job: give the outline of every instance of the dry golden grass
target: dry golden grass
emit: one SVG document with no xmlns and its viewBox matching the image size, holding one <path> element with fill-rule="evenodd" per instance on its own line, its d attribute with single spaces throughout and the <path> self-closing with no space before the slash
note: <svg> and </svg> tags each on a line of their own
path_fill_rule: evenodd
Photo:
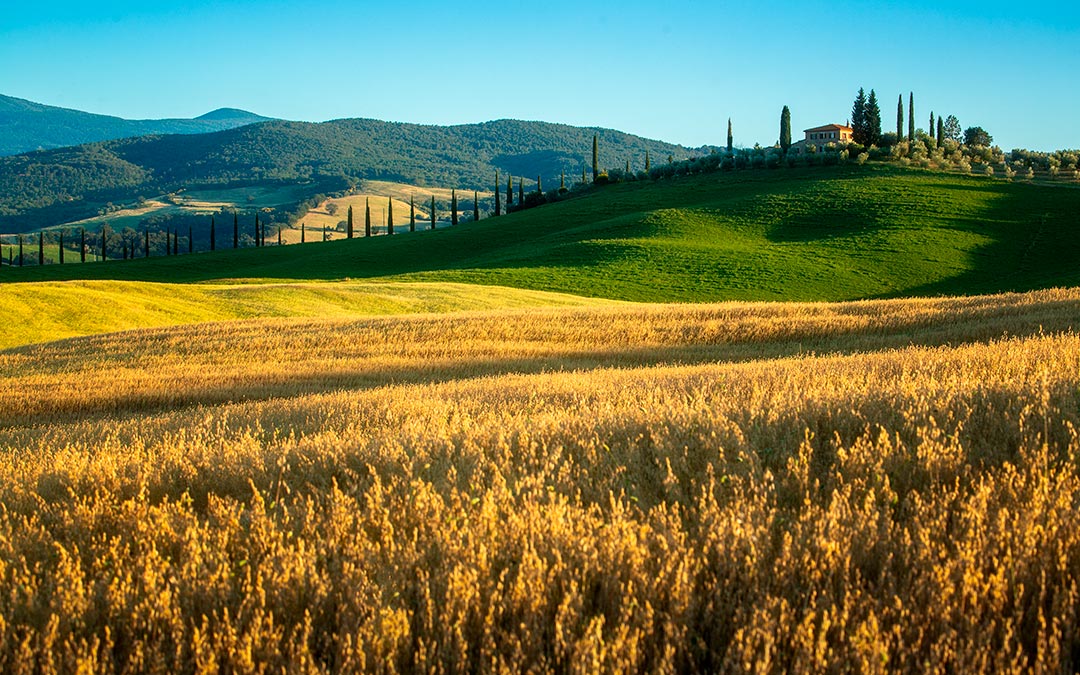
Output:
<svg viewBox="0 0 1080 675">
<path fill-rule="evenodd" d="M 430 200 L 433 195 L 441 202 L 448 202 L 451 198 L 451 189 L 422 187 L 383 181 L 363 181 L 355 194 L 329 199 L 320 204 L 299 220 L 307 225 L 309 239 L 314 230 L 321 236 L 323 225 L 332 233 L 337 224 L 347 219 L 348 208 L 352 206 L 354 210 L 354 230 L 363 236 L 365 223 L 365 209 L 370 200 L 373 233 L 386 234 L 388 201 L 393 201 L 395 232 L 408 232 L 410 210 L 409 199 L 413 197 L 416 211 L 417 229 L 426 229 L 430 224 Z M 472 191 L 458 191 L 459 209 L 460 214 L 472 214 Z M 288 236 L 288 243 L 299 243 L 299 230 Z M 450 217 L 448 212 L 436 214 L 439 220 L 445 220 Z M 493 193 L 480 191 L 479 198 L 489 198 Z M 331 203 L 338 208 L 333 215 L 327 210 Z M 337 238 L 343 237 L 344 233 L 337 233 Z M 288 232 L 283 233 L 284 240 Z"/>
<path fill-rule="evenodd" d="M 985 298 L 809 305 L 669 306 L 503 312 L 354 321 L 273 320 L 149 330 L 0 352 L 0 670 L 7 672 L 476 672 L 1072 671 L 1077 665 L 1080 555 L 1080 337 L 1074 333 L 1080 290 Z"/>
</svg>

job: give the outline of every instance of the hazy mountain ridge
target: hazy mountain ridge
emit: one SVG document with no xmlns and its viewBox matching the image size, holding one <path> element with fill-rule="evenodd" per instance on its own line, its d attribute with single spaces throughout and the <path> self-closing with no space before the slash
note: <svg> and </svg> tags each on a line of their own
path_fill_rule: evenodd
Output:
<svg viewBox="0 0 1080 675">
<path fill-rule="evenodd" d="M 43 149 L 50 149 L 129 137 L 159 134 L 199 134 L 229 129 L 271 119 L 238 109 L 222 108 L 193 119 L 179 118 L 152 120 L 132 120 L 46 105 L 22 99 L 0 95 L 0 155 L 11 155 Z"/>
<path fill-rule="evenodd" d="M 491 188 L 498 169 L 503 186 L 509 175 L 525 176 L 528 185 L 540 174 L 545 181 L 558 181 L 564 172 L 569 182 L 579 179 L 583 170 L 590 166 L 593 134 L 599 136 L 601 168 L 643 169 L 647 150 L 655 164 L 705 151 L 652 140 L 617 131 L 540 122 L 505 120 L 445 127 L 360 119 L 344 119 L 321 123 L 270 121 L 208 134 L 153 136 L 115 140 L 0 158 L 0 229 L 11 231 L 26 230 L 95 215 L 100 205 L 200 185 L 256 184 L 262 182 L 311 182 L 315 191 L 326 191 L 328 183 L 340 189 L 360 179 L 379 179 L 471 189 Z"/>
</svg>

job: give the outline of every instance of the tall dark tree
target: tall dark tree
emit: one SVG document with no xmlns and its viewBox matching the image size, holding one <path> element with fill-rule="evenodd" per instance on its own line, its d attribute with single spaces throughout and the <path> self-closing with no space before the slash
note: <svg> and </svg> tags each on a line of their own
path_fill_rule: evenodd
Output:
<svg viewBox="0 0 1080 675">
<path fill-rule="evenodd" d="M 494 195 L 495 199 L 494 208 L 494 216 L 497 217 L 501 214 L 501 192 L 500 194 L 501 186 L 498 172 L 496 169 L 495 178 L 495 188 Z"/>
<path fill-rule="evenodd" d="M 107 224 L 103 225 L 102 232 L 101 256 L 101 260 L 105 261 L 107 257 L 107 234 L 108 228 Z"/>
<path fill-rule="evenodd" d="M 59 233 L 59 242 L 58 255 L 60 264 L 64 264 L 64 234 L 62 230 Z"/>
<path fill-rule="evenodd" d="M 430 212 L 430 229 L 433 230 L 436 228 L 436 204 L 435 197 L 433 194 L 431 197 Z"/>
<path fill-rule="evenodd" d="M 630 174 L 630 168 L 629 159 L 625 160 L 625 165 L 624 172 L 627 176 L 628 175 Z"/>
<path fill-rule="evenodd" d="M 933 111 L 930 111 L 929 124 L 927 131 L 928 135 L 933 139 L 935 135 L 935 115 Z"/>
<path fill-rule="evenodd" d="M 726 146 L 727 148 L 727 152 L 729 155 L 733 153 L 733 137 L 732 122 L 729 116 L 727 124 L 727 142 Z"/>
<path fill-rule="evenodd" d="M 144 257 L 150 257 L 150 246 L 149 231 L 147 226 L 144 230 Z"/>
<path fill-rule="evenodd" d="M 458 224 L 458 216 L 457 207 L 458 205 L 456 195 L 456 190 L 452 188 L 451 211 L 451 224 L 455 226 Z"/>
<path fill-rule="evenodd" d="M 409 232 L 415 232 L 416 220 L 415 212 L 414 195 L 410 195 L 410 225 Z"/>
<path fill-rule="evenodd" d="M 867 98 L 864 90 L 861 86 L 853 104 L 850 123 L 853 130 L 853 138 L 855 142 L 866 147 L 871 143 L 868 140 L 868 130 L 866 122 L 866 116 Z"/>
<path fill-rule="evenodd" d="M 193 253 L 193 228 L 189 225 L 188 249 L 189 254 Z"/>
<path fill-rule="evenodd" d="M 348 210 L 347 217 L 347 238 L 351 239 L 354 235 L 353 206 L 350 203 Z"/>
<path fill-rule="evenodd" d="M 964 134 L 964 144 L 971 147 L 987 147 L 991 146 L 993 139 L 991 135 L 981 127 L 976 126 L 965 129 Z"/>
<path fill-rule="evenodd" d="M 937 129 L 936 136 L 938 145 L 942 144 L 944 140 L 944 120 L 940 115 L 937 120 Z"/>
<path fill-rule="evenodd" d="M 234 249 L 238 248 L 238 216 L 237 212 L 234 212 L 234 228 L 233 247 Z"/>
<path fill-rule="evenodd" d="M 23 267 L 24 263 L 24 247 L 23 236 L 18 234 L 19 259 L 19 267 Z M 82 261 L 85 262 L 85 259 Z"/>
<path fill-rule="evenodd" d="M 507 205 L 507 212 L 508 212 L 513 203 L 513 179 L 511 174 L 508 178 L 507 191 L 506 195 Z M 582 173 L 584 182 L 585 171 L 583 166 Z"/>
<path fill-rule="evenodd" d="M 864 121 L 866 125 L 868 144 L 873 145 L 879 141 L 881 136 L 881 115 L 875 91 L 872 88 L 870 94 L 867 99 L 865 116 Z"/>
<path fill-rule="evenodd" d="M 256 213 L 255 216 L 254 229 L 255 247 L 261 247 L 260 238 L 260 225 L 258 213 Z"/>
<path fill-rule="evenodd" d="M 582 165 L 581 182 L 583 184 L 587 183 L 586 172 L 586 168 L 584 164 Z"/>
<path fill-rule="evenodd" d="M 212 214 L 210 233 L 210 250 L 212 251 L 216 250 L 216 233 L 215 220 Z"/>
<path fill-rule="evenodd" d="M 645 159 L 645 172 L 649 172 L 650 170 L 650 155 L 648 150 L 646 150 Z"/>
<path fill-rule="evenodd" d="M 393 203 L 393 198 L 388 198 L 387 219 L 387 231 L 388 235 L 393 235 L 394 233 Z"/>
<path fill-rule="evenodd" d="M 44 265 L 44 243 L 43 230 L 39 234 L 39 253 L 38 262 L 39 266 Z"/>
<path fill-rule="evenodd" d="M 560 179 L 560 192 L 564 192 L 566 190 L 565 181 L 565 172 L 564 170 L 561 174 Z"/>
<path fill-rule="evenodd" d="M 915 112 L 914 107 L 913 92 L 909 92 L 908 117 L 908 139 L 909 143 L 913 142 L 915 138 Z"/>
<path fill-rule="evenodd" d="M 365 237 L 371 237 L 372 235 L 371 217 L 370 202 L 370 198 L 366 198 L 365 221 Z"/>
<path fill-rule="evenodd" d="M 518 184 L 518 200 L 519 206 L 524 206 L 524 200 L 523 181 L 521 177 L 519 177 Z"/>
<path fill-rule="evenodd" d="M 598 136 L 594 134 L 592 150 L 592 166 L 593 180 L 595 182 L 599 174 L 598 145 Z"/>
<path fill-rule="evenodd" d="M 474 222 L 478 222 L 480 219 L 480 214 L 478 202 L 478 192 L 474 190 Z"/>
<path fill-rule="evenodd" d="M 783 153 L 787 153 L 792 143 L 791 122 L 791 117 L 789 107 L 785 104 L 782 109 L 780 124 L 780 134 L 779 143 Z"/>
<path fill-rule="evenodd" d="M 278 247 L 283 245 L 282 238 L 282 228 L 279 226 L 277 229 L 277 243 Z"/>
<path fill-rule="evenodd" d="M 537 191 L 539 194 L 543 194 L 541 177 L 542 176 L 538 175 L 537 180 Z"/>
<path fill-rule="evenodd" d="M 306 223 L 302 222 L 301 233 L 301 242 L 302 244 L 306 243 Z"/>
<path fill-rule="evenodd" d="M 904 137 L 903 130 L 905 117 L 904 116 L 904 107 L 901 93 L 898 96 L 897 111 L 896 130 L 897 142 Z"/>
</svg>

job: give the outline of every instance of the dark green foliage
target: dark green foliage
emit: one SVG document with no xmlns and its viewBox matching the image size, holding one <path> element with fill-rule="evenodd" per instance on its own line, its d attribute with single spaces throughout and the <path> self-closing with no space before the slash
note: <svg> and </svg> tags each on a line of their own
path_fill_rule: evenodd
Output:
<svg viewBox="0 0 1080 675">
<path fill-rule="evenodd" d="M 301 244 L 306 243 L 306 223 L 302 222 L 301 225 Z"/>
<path fill-rule="evenodd" d="M 976 126 L 965 129 L 964 134 L 964 144 L 970 147 L 989 147 L 993 144 L 993 139 L 991 135 L 981 127 Z"/>
<path fill-rule="evenodd" d="M 188 246 L 188 250 L 189 254 L 193 252 L 193 242 L 194 238 L 193 234 L 193 230 L 190 225 L 189 227 Z"/>
<path fill-rule="evenodd" d="M 881 135 L 881 114 L 874 89 L 871 89 L 867 102 L 865 121 L 867 132 L 867 146 L 877 144 Z"/>
<path fill-rule="evenodd" d="M 277 243 L 279 247 L 283 244 L 282 239 L 282 228 L 278 227 L 277 230 Z"/>
<path fill-rule="evenodd" d="M 434 230 L 436 226 L 436 204 L 434 194 L 431 198 L 430 211 L 430 229 Z"/>
<path fill-rule="evenodd" d="M 930 111 L 929 124 L 927 131 L 928 135 L 936 140 L 935 135 L 935 115 L 933 111 Z"/>
<path fill-rule="evenodd" d="M 239 240 L 238 215 L 235 211 L 234 213 L 234 227 L 233 246 L 234 250 L 238 248 Z"/>
<path fill-rule="evenodd" d="M 366 198 L 365 205 L 365 237 L 371 237 L 372 235 L 371 213 L 370 206 L 370 198 Z"/>
<path fill-rule="evenodd" d="M 542 186 L 542 180 L 540 175 L 538 175 L 537 178 L 537 192 L 543 193 Z"/>
<path fill-rule="evenodd" d="M 899 139 L 903 137 L 904 111 L 904 107 L 902 98 L 902 94 L 898 94 L 896 128 L 896 138 Z"/>
<path fill-rule="evenodd" d="M 733 151 L 733 137 L 732 122 L 729 116 L 727 124 L 727 144 L 726 142 L 727 153 L 730 155 Z"/>
<path fill-rule="evenodd" d="M 64 235 L 62 229 L 59 233 L 59 244 L 58 249 L 59 263 L 62 264 L 65 262 L 64 257 Z"/>
<path fill-rule="evenodd" d="M 781 115 L 779 143 L 782 151 L 786 154 L 792 144 L 791 121 L 791 114 L 788 106 L 784 104 Z"/>
<path fill-rule="evenodd" d="M 39 232 L 39 248 L 38 265 L 44 265 L 44 236 L 43 232 Z"/>
<path fill-rule="evenodd" d="M 86 233 L 85 228 L 81 228 L 80 233 L 80 260 L 83 264 L 86 262 Z M 21 236 L 20 238 L 20 258 L 21 256 Z"/>
<path fill-rule="evenodd" d="M 19 267 L 22 267 L 24 265 L 24 261 L 23 238 L 21 234 L 18 236 L 19 258 Z M 85 262 L 85 256 L 83 261 Z"/>
<path fill-rule="evenodd" d="M 909 92 L 908 119 L 908 139 L 909 143 L 914 142 L 915 138 L 915 112 L 914 107 L 913 92 Z"/>
<path fill-rule="evenodd" d="M 599 173 L 598 143 L 598 137 L 595 133 L 593 136 L 592 153 L 592 168 L 593 180 L 595 181 Z"/>
<path fill-rule="evenodd" d="M 105 261 L 107 258 L 107 242 L 108 226 L 107 224 L 102 227 L 101 234 L 102 238 L 101 243 L 101 261 Z"/>
<path fill-rule="evenodd" d="M 944 140 L 944 120 L 940 115 L 937 120 L 937 129 L 936 138 L 938 145 L 942 144 Z"/>
<path fill-rule="evenodd" d="M 352 204 L 348 207 L 347 220 L 347 238 L 351 239 L 354 235 L 353 210 Z"/>
<path fill-rule="evenodd" d="M 261 241 L 260 222 L 258 213 L 256 212 L 255 216 L 254 225 L 254 229 L 255 247 L 261 247 Z"/>
<path fill-rule="evenodd" d="M 480 215 L 478 197 L 478 192 L 474 190 L 474 222 L 478 222 L 480 219 Z"/>
<path fill-rule="evenodd" d="M 498 170 L 495 171 L 495 184 L 494 195 L 495 203 L 493 216 L 498 217 L 501 213 L 501 187 Z"/>
<path fill-rule="evenodd" d="M 864 146 L 869 146 L 868 137 L 868 129 L 866 119 L 866 114 L 867 98 L 864 90 L 861 86 L 853 103 L 851 115 L 851 126 L 853 130 L 853 140 L 857 143 Z"/>
<path fill-rule="evenodd" d="M 216 235 L 215 220 L 213 214 L 211 218 L 210 239 L 210 250 L 212 251 L 216 250 Z"/>
<path fill-rule="evenodd" d="M 452 189 L 451 206 L 451 224 L 456 226 L 458 223 L 458 219 L 456 189 Z"/>
<path fill-rule="evenodd" d="M 648 150 L 646 150 L 645 158 L 645 162 L 644 169 L 646 173 L 650 171 L 650 156 Z"/>
<path fill-rule="evenodd" d="M 519 176 L 518 185 L 518 202 L 519 206 L 523 205 L 525 200 L 524 196 L 523 183 L 521 178 Z"/>
<path fill-rule="evenodd" d="M 414 200 L 414 196 L 410 194 L 410 225 L 409 232 L 415 232 L 416 221 Z M 498 189 L 496 189 L 496 194 L 498 193 Z"/>
<path fill-rule="evenodd" d="M 953 115 L 948 115 L 943 125 L 944 139 L 948 140 L 952 140 L 959 143 L 963 140 L 963 135 L 959 121 L 957 117 Z"/>
<path fill-rule="evenodd" d="M 393 198 L 388 198 L 387 217 L 387 231 L 388 235 L 393 235 L 394 233 L 393 203 Z"/>
<path fill-rule="evenodd" d="M 150 239 L 149 230 L 147 227 L 144 231 L 144 257 L 149 258 L 150 256 Z"/>
</svg>

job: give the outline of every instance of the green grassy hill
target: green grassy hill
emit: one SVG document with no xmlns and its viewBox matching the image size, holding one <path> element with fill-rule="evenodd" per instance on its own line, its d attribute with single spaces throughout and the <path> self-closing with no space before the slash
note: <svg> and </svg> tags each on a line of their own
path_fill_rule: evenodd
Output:
<svg viewBox="0 0 1080 675">
<path fill-rule="evenodd" d="M 829 300 L 920 295 L 985 293 L 1080 284 L 1080 189 L 1004 182 L 999 180 L 894 168 L 844 166 L 734 172 L 614 185 L 577 198 L 502 217 L 440 230 L 376 238 L 87 265 L 1 270 L 6 280 L 85 278 L 183 282 L 235 279 L 317 280 L 358 279 L 467 282 L 634 301 Z"/>
</svg>

